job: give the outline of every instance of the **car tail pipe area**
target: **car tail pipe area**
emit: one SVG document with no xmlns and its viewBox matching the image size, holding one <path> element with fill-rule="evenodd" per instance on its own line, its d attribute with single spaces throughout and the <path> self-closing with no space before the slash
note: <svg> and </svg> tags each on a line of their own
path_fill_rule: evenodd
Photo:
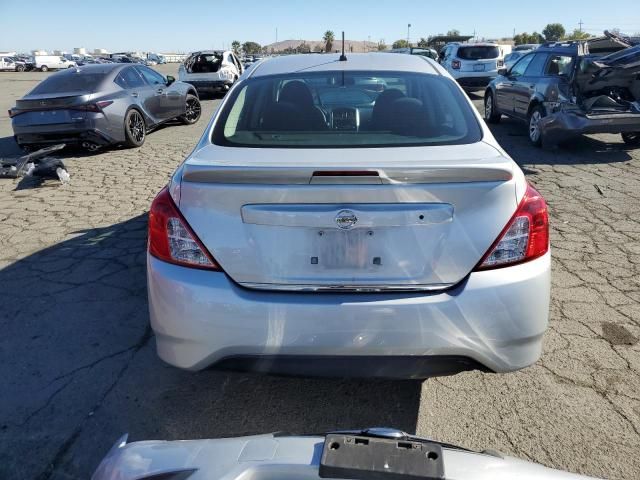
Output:
<svg viewBox="0 0 640 480">
<path fill-rule="evenodd" d="M 82 147 L 92 152 L 94 152 L 101 148 L 102 146 L 93 142 L 85 141 L 81 143 Z"/>
</svg>

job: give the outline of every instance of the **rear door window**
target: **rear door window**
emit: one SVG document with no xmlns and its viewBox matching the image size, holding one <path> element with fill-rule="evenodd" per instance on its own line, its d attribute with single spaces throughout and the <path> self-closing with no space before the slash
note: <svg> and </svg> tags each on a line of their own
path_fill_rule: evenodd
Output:
<svg viewBox="0 0 640 480">
<path fill-rule="evenodd" d="M 120 75 L 127 86 L 126 88 L 139 88 L 145 86 L 145 84 L 143 80 L 137 71 L 132 67 L 128 67 L 121 71 Z"/>
<path fill-rule="evenodd" d="M 570 76 L 572 68 L 573 58 L 572 56 L 564 55 L 552 55 L 549 60 L 546 67 L 545 71 L 545 75 L 550 76 L 556 76 L 563 75 Z"/>
<path fill-rule="evenodd" d="M 529 77 L 529 76 L 533 77 L 542 76 L 543 71 L 547 58 L 547 54 L 543 53 L 539 53 L 534 55 L 532 60 L 529 64 L 524 74 Z"/>
<path fill-rule="evenodd" d="M 511 77 L 518 77 L 523 76 L 529 65 L 532 61 L 534 55 L 530 54 L 520 59 L 511 69 L 509 73 Z"/>
<path fill-rule="evenodd" d="M 490 46 L 461 46 L 458 50 L 457 56 L 461 59 L 466 60 L 475 60 L 494 59 L 500 57 L 500 51 L 498 47 Z"/>
</svg>

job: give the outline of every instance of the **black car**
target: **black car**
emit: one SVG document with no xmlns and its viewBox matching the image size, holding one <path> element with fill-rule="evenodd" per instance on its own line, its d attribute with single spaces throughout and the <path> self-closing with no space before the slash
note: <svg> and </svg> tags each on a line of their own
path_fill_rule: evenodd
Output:
<svg viewBox="0 0 640 480">
<path fill-rule="evenodd" d="M 590 56 L 585 42 L 568 42 L 563 43 L 546 44 L 519 59 L 510 69 L 501 69 L 497 78 L 490 83 L 485 92 L 485 119 L 490 123 L 497 123 L 505 115 L 526 121 L 529 127 L 529 139 L 535 145 L 554 144 L 580 134 L 609 133 L 620 133 L 626 144 L 640 147 L 640 47 L 634 47 L 603 57 Z"/>
</svg>

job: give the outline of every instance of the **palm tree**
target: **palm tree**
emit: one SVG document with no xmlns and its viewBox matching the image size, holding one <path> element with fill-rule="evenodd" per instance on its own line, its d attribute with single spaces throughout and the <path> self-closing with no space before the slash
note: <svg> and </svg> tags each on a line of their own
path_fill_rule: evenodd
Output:
<svg viewBox="0 0 640 480">
<path fill-rule="evenodd" d="M 334 32 L 330 30 L 327 30 L 324 34 L 323 39 L 325 43 L 325 52 L 330 53 L 332 50 L 333 44 L 334 38 L 335 40 Z"/>
</svg>

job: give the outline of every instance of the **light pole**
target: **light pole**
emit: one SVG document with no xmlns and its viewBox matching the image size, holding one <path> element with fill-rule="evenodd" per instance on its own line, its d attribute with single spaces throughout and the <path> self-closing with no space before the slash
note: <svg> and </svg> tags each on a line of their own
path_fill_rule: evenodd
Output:
<svg viewBox="0 0 640 480">
<path fill-rule="evenodd" d="M 407 47 L 411 48 L 410 47 L 410 32 L 411 24 L 409 23 L 407 27 Z"/>
</svg>

